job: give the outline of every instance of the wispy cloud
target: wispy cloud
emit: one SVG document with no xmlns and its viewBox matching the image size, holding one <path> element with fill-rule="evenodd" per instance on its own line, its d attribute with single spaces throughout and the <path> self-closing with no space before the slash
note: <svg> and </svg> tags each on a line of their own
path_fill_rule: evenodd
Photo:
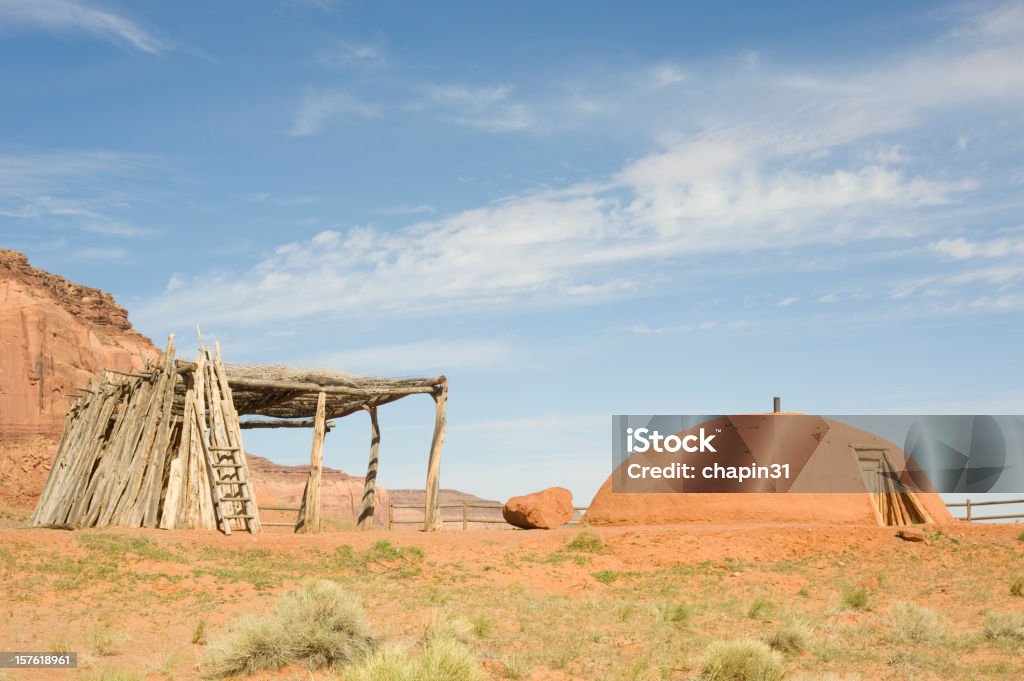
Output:
<svg viewBox="0 0 1024 681">
<path fill-rule="evenodd" d="M 395 231 L 363 226 L 291 241 L 244 271 L 198 277 L 146 305 L 145 315 L 173 318 L 185 312 L 252 324 L 275 319 L 443 314 L 511 306 L 566 305 L 643 295 L 667 266 L 702 256 L 768 254 L 769 267 L 790 269 L 830 246 L 906 242 L 920 255 L 929 242 L 939 252 L 956 257 L 999 253 L 1016 247 L 1006 240 L 979 246 L 939 236 L 953 229 L 952 209 L 971 201 L 986 179 L 932 158 L 917 158 L 895 135 L 965 111 L 1010 116 L 1024 100 L 1024 40 L 1016 33 L 995 31 L 990 17 L 968 17 L 961 35 L 944 36 L 881 64 L 795 73 L 766 64 L 710 66 L 705 74 L 664 71 L 661 81 L 686 82 L 674 104 L 674 112 L 701 111 L 664 129 L 658 147 L 626 163 L 602 179 L 508 197 L 483 206 L 421 220 Z M 535 120 L 534 104 L 518 99 L 513 85 L 434 84 L 421 89 L 428 115 L 442 114 L 461 124 L 496 130 L 529 129 Z M 295 134 L 312 134 L 335 109 L 367 116 L 373 111 L 345 96 L 313 105 L 307 118 L 296 124 Z M 908 296 L 935 286 L 898 286 Z M 226 288 L 215 301 L 204 293 L 213 285 Z M 630 120 L 631 109 L 619 107 L 617 114 Z"/>
<path fill-rule="evenodd" d="M 1024 237 L 1008 238 L 1001 238 L 984 241 L 971 241 L 961 237 L 942 239 L 930 244 L 930 249 L 956 259 L 985 258 L 997 258 L 1004 257 L 1014 254 L 1024 254 Z"/>
<path fill-rule="evenodd" d="M 474 86 L 462 84 L 441 84 L 427 86 L 422 89 L 430 102 L 442 110 L 444 119 L 460 125 L 495 132 L 515 131 L 528 129 L 534 123 L 534 116 L 527 105 L 512 99 L 513 87 L 508 85 Z"/>
<path fill-rule="evenodd" d="M 81 33 L 91 34 L 119 45 L 125 46 L 150 54 L 157 54 L 168 49 L 168 44 L 135 22 L 118 14 L 75 0 L 0 0 L 0 31 L 18 29 L 40 29 L 58 32 Z"/>
<path fill-rule="evenodd" d="M 340 116 L 370 117 L 376 115 L 379 110 L 377 106 L 360 100 L 346 92 L 340 91 L 320 91 L 308 95 L 303 98 L 288 133 L 293 136 L 308 136 L 313 135 L 321 131 L 329 119 Z"/>
<path fill-rule="evenodd" d="M 408 206 L 395 206 L 378 210 L 379 214 L 392 215 L 418 215 L 435 213 L 436 209 L 432 206 L 427 204 L 419 204 Z"/>
<path fill-rule="evenodd" d="M 327 68 L 366 68 L 379 69 L 388 66 L 390 62 L 386 51 L 383 45 L 379 44 L 340 41 L 331 47 L 317 52 L 315 59 L 316 63 Z"/>
<path fill-rule="evenodd" d="M 127 237 L 142 237 L 155 235 L 159 230 L 132 224 L 123 217 L 130 205 L 111 187 L 125 177 L 138 177 L 148 173 L 154 163 L 149 157 L 101 150 L 94 151 L 0 154 L 0 217 L 29 221 L 110 236 Z"/>
</svg>

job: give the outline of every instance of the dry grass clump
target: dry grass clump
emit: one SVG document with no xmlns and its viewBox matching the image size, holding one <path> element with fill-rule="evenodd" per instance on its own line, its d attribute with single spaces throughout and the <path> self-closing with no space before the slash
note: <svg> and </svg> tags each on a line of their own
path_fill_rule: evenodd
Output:
<svg viewBox="0 0 1024 681">
<path fill-rule="evenodd" d="M 277 670 L 291 664 L 301 664 L 311 669 L 335 667 L 360 659 L 373 648 L 368 624 L 359 601 L 336 584 L 324 581 L 310 581 L 298 590 L 283 594 L 271 615 L 240 618 L 229 635 L 210 644 L 205 661 L 214 677 L 268 670 Z"/>
<path fill-rule="evenodd" d="M 779 654 L 760 641 L 745 639 L 713 642 L 707 649 L 699 677 L 703 681 L 780 681 L 784 675 L 784 669 Z"/>
<path fill-rule="evenodd" d="M 1014 596 L 1024 596 L 1024 577 L 1020 576 L 1017 576 L 1012 579 L 1010 586 L 1010 594 Z"/>
<path fill-rule="evenodd" d="M 945 638 L 947 630 L 946 624 L 939 614 L 933 610 L 920 606 L 915 603 L 906 603 L 898 602 L 891 605 L 886 616 L 886 624 L 890 628 L 892 639 L 898 642 L 920 644 L 932 644 L 940 642 Z"/>
<path fill-rule="evenodd" d="M 128 635 L 109 621 L 102 621 L 92 631 L 90 635 L 90 642 L 93 652 L 100 656 L 109 656 L 117 654 L 119 646 L 123 643 L 128 640 Z"/>
<path fill-rule="evenodd" d="M 986 638 L 994 641 L 1011 642 L 1017 643 L 1024 642 L 1024 614 L 1017 612 L 991 612 L 986 615 L 984 631 Z"/>
<path fill-rule="evenodd" d="M 768 645 L 775 650 L 786 653 L 800 652 L 808 648 L 812 635 L 812 629 L 807 621 L 799 618 L 793 618 L 782 623 L 774 630 L 767 640 Z"/>
<path fill-rule="evenodd" d="M 419 656 L 410 655 L 406 649 L 390 646 L 381 647 L 356 664 L 344 670 L 341 675 L 342 681 L 483 681 L 487 676 L 469 649 L 462 642 L 443 634 L 431 636 L 426 642 Z"/>
</svg>

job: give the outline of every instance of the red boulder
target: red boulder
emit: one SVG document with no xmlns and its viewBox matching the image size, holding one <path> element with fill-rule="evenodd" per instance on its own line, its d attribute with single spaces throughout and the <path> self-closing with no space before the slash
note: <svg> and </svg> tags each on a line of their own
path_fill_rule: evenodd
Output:
<svg viewBox="0 0 1024 681">
<path fill-rule="evenodd" d="M 547 489 L 526 495 L 510 498 L 503 507 L 503 517 L 509 524 L 526 529 L 554 529 L 568 522 L 573 513 L 572 496 L 570 490 L 560 487 L 552 487 Z"/>
</svg>

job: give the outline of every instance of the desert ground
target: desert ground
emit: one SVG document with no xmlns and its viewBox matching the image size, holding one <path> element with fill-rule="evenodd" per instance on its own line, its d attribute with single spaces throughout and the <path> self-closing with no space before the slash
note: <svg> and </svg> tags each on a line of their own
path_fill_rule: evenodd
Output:
<svg viewBox="0 0 1024 681">
<path fill-rule="evenodd" d="M 439 625 L 457 631 L 489 679 L 712 679 L 705 665 L 709 649 L 721 641 L 752 640 L 770 643 L 787 679 L 1019 679 L 1024 677 L 1024 536 L 1019 525 L 952 525 L 927 529 L 927 543 L 900 541 L 891 528 L 772 525 L 700 525 L 605 528 L 571 527 L 553 531 L 327 532 L 313 537 L 269 529 L 259 534 L 113 529 L 72 531 L 25 529 L 22 510 L 7 510 L 0 531 L 0 650 L 79 651 L 79 670 L 6 670 L 3 679 L 196 679 L 210 676 L 206 648 L 226 635 L 240 616 L 267 613 L 282 593 L 293 591 L 311 578 L 330 580 L 361 600 L 375 641 L 404 647 L 411 656 Z M 344 669 L 312 672 L 297 665 L 251 677 L 281 679 L 345 679 Z"/>
</svg>

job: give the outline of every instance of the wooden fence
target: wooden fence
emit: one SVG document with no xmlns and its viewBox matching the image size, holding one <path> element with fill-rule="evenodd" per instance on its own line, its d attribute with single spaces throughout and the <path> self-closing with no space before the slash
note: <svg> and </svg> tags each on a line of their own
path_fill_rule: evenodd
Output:
<svg viewBox="0 0 1024 681">
<path fill-rule="evenodd" d="M 984 501 L 973 501 L 968 499 L 963 503 L 951 503 L 946 505 L 950 508 L 966 508 L 966 517 L 958 517 L 958 519 L 965 520 L 969 522 L 984 520 L 1019 519 L 1024 518 L 1024 513 L 1013 514 L 991 515 L 978 516 L 973 514 L 973 508 L 980 506 L 986 506 L 1012 504 L 1024 504 L 1024 499 Z"/>
<path fill-rule="evenodd" d="M 504 506 L 499 503 L 486 503 L 465 501 L 455 503 L 439 504 L 439 510 L 448 508 L 461 509 L 461 530 L 467 530 L 470 523 L 497 524 L 502 525 L 507 524 L 503 517 L 470 517 L 470 509 L 495 509 L 500 511 Z M 424 519 L 395 520 L 395 509 L 413 509 L 424 510 L 424 504 L 397 504 L 390 501 L 388 509 L 388 530 L 394 529 L 395 525 L 416 524 L 422 525 Z M 585 513 L 588 507 L 573 507 L 573 515 L 580 511 Z M 566 525 L 573 525 L 578 524 L 578 520 L 574 516 Z M 445 521 L 442 517 L 442 522 L 459 522 L 459 519 Z"/>
</svg>

